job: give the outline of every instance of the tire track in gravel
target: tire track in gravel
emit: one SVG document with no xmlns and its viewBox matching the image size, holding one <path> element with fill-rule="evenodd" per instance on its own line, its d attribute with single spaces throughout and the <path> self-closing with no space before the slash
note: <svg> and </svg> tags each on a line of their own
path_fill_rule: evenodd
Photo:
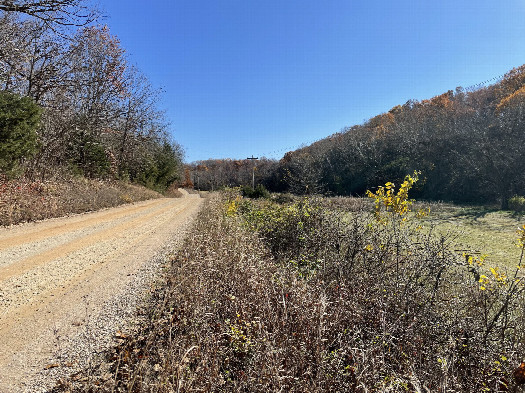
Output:
<svg viewBox="0 0 525 393">
<path fill-rule="evenodd" d="M 201 199 L 193 194 L 180 199 L 161 199 L 99 212 L 0 230 L 0 393 L 44 391 L 51 386 L 54 377 L 72 372 L 71 368 L 92 352 L 100 350 L 99 343 L 106 341 L 124 321 L 124 304 L 133 304 L 142 294 L 129 293 L 129 288 L 147 287 L 146 277 L 158 270 L 162 246 L 182 237 L 183 231 L 200 207 Z M 23 250 L 37 244 L 39 248 L 39 254 L 27 256 Z M 89 329 L 91 343 L 80 340 Z M 68 359 L 56 359 L 58 352 Z M 113 315 L 107 316 L 109 308 Z M 51 364 L 51 370 L 44 369 Z"/>
<path fill-rule="evenodd" d="M 29 257 L 11 264 L 5 267 L 0 270 L 0 282 L 14 276 L 23 274 L 28 270 L 76 251 L 87 247 L 102 241 L 110 236 L 117 237 L 125 236 L 126 232 L 141 225 L 144 221 L 160 215 L 174 208 L 170 205 L 166 206 L 162 205 L 162 208 L 158 208 L 151 212 L 133 219 L 92 234 L 67 243 L 61 246 L 51 249 L 36 256 Z"/>
<path fill-rule="evenodd" d="M 39 223 L 38 228 L 31 231 L 25 231 L 21 234 L 2 237 L 0 239 L 0 251 L 4 249 L 13 247 L 33 241 L 43 240 L 44 239 L 80 229 L 86 228 L 88 226 L 114 220 L 124 216 L 128 216 L 134 212 L 138 212 L 149 208 L 163 202 L 162 198 L 144 202 L 137 206 L 126 209 L 127 206 L 113 209 L 105 214 L 94 213 L 76 216 L 77 220 L 72 222 L 55 224 L 46 222 Z"/>
</svg>

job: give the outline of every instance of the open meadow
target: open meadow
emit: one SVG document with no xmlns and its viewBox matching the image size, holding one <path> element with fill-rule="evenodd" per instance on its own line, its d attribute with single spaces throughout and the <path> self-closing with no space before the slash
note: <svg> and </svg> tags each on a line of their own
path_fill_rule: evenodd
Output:
<svg viewBox="0 0 525 393">
<path fill-rule="evenodd" d="M 456 250 L 474 255 L 486 255 L 486 262 L 491 265 L 499 266 L 501 268 L 515 269 L 519 261 L 521 253 L 521 248 L 517 246 L 518 232 L 525 223 L 525 216 L 509 211 L 502 211 L 498 209 L 479 206 L 459 206 L 441 203 L 437 204 L 434 203 L 430 205 L 430 213 L 424 220 L 424 226 L 428 228 L 434 226 L 435 236 L 446 236 Z"/>
</svg>

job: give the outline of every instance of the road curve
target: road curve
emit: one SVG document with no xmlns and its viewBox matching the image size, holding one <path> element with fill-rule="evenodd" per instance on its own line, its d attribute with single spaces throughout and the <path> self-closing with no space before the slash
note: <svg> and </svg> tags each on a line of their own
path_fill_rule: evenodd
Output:
<svg viewBox="0 0 525 393">
<path fill-rule="evenodd" d="M 100 350 L 103 343 L 108 341 L 146 290 L 147 276 L 157 270 L 171 243 L 181 240 L 183 230 L 195 215 L 201 204 L 200 196 L 191 194 L 179 199 L 158 199 L 87 214 L 0 229 L 0 393 L 43 391 L 54 377 L 69 373 L 92 353 Z"/>
</svg>

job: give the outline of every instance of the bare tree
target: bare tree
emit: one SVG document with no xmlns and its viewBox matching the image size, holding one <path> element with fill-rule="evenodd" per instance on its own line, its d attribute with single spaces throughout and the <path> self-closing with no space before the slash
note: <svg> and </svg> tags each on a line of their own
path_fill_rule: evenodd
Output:
<svg viewBox="0 0 525 393">
<path fill-rule="evenodd" d="M 0 19 L 0 89 L 31 97 L 41 106 L 47 106 L 46 100 L 53 90 L 64 84 L 65 76 L 67 70 L 65 58 L 66 42 L 55 34 L 40 21 L 30 20 L 21 21 L 15 17 L 5 16 Z"/>
<path fill-rule="evenodd" d="M 94 21 L 98 18 L 98 11 L 88 6 L 86 0 L 0 0 L 0 11 L 8 13 L 13 13 L 24 14 L 39 19 L 48 25 L 75 26 L 84 26 Z"/>
</svg>

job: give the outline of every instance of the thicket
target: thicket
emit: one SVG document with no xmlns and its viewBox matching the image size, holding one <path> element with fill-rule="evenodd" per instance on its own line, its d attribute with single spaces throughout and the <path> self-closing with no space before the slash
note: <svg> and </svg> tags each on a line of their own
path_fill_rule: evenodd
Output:
<svg viewBox="0 0 525 393">
<path fill-rule="evenodd" d="M 108 27 L 95 24 L 97 12 L 88 8 L 87 2 L 80 0 L 58 2 L 50 1 L 45 4 L 33 2 L 15 7 L 0 6 L 0 120 L 0 173 L 14 177 L 24 175 L 31 180 L 44 180 L 63 175 L 78 174 L 89 178 L 130 180 L 160 191 L 165 190 L 173 181 L 181 179 L 183 149 L 169 137 L 169 125 L 159 105 L 159 91 L 152 87 L 146 77 L 131 65 L 117 37 L 112 35 Z M 79 22 L 75 27 L 63 22 L 71 19 Z M 25 9 L 30 15 L 19 16 Z"/>
<path fill-rule="evenodd" d="M 83 391 L 88 386 L 97 386 L 97 391 L 167 392 L 172 391 L 328 392 L 448 392 L 517 391 L 521 369 L 512 374 L 522 359 L 525 344 L 522 269 L 522 260 L 516 261 L 517 271 L 507 272 L 484 266 L 483 259 L 451 252 L 447 238 L 438 238 L 420 228 L 406 196 L 417 178 L 408 176 L 398 190 L 389 183 L 372 195 L 375 205 L 374 211 L 359 209 L 345 212 L 320 207 L 326 203 L 310 197 L 282 205 L 268 200 L 246 200 L 235 191 L 213 197 L 201 214 L 183 249 L 173 258 L 165 289 L 156 292 L 156 306 L 144 309 L 145 329 L 138 333 L 138 338 L 128 338 L 108 356 L 110 363 L 90 371 L 91 379 L 83 385 L 63 381 L 59 390 Z M 523 248 L 525 227 L 519 233 L 519 246 Z"/>
</svg>

